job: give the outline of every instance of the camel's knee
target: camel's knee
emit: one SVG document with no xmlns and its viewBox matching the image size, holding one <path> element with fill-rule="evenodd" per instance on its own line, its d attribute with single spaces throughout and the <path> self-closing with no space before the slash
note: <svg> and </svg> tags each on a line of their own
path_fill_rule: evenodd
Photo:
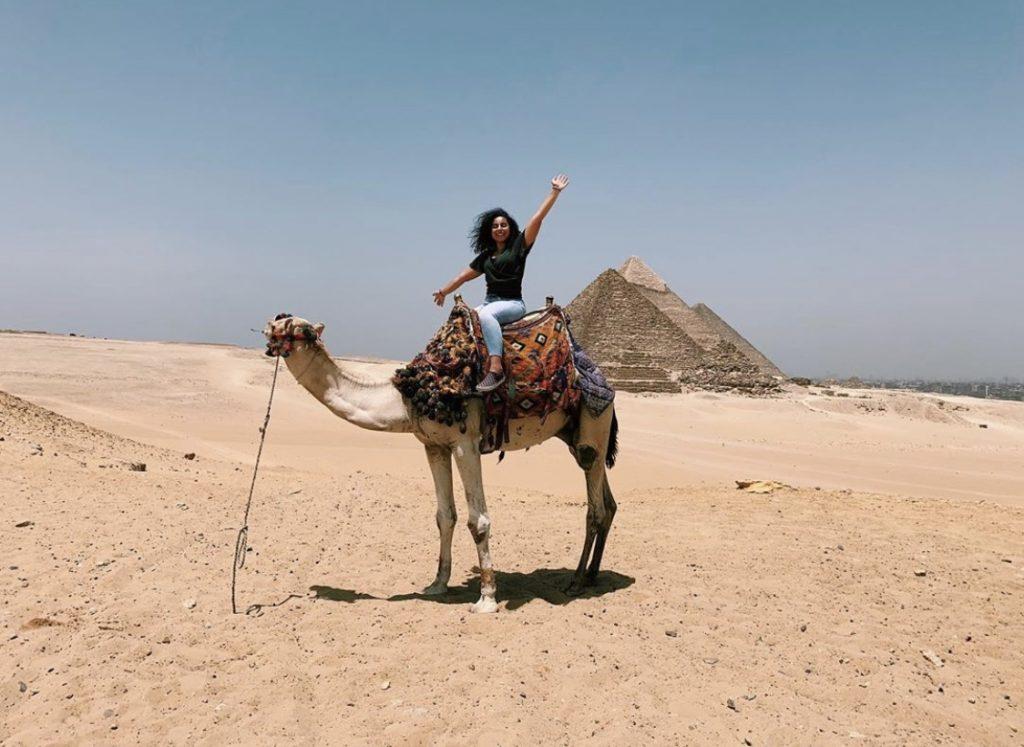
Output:
<svg viewBox="0 0 1024 747">
<path fill-rule="evenodd" d="M 452 530 L 456 523 L 457 517 L 454 512 L 438 510 L 436 514 L 436 522 L 439 530 L 443 532 Z"/>
<path fill-rule="evenodd" d="M 472 535 L 475 542 L 479 544 L 488 538 L 491 523 L 487 514 L 480 514 L 475 516 L 471 516 L 468 521 L 467 525 Z"/>
<path fill-rule="evenodd" d="M 584 444 L 585 445 L 578 445 L 575 449 L 575 455 L 578 465 L 584 470 L 589 470 L 597 460 L 598 454 L 598 450 L 592 446 Z"/>
</svg>

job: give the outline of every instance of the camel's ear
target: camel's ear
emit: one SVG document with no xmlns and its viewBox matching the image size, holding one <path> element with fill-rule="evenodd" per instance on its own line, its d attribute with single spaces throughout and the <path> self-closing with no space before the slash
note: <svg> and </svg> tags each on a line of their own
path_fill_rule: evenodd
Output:
<svg viewBox="0 0 1024 747">
<path fill-rule="evenodd" d="M 322 333 L 325 328 L 325 323 L 317 323 L 313 325 L 313 330 L 315 331 L 317 338 L 321 338 L 320 337 Z"/>
</svg>

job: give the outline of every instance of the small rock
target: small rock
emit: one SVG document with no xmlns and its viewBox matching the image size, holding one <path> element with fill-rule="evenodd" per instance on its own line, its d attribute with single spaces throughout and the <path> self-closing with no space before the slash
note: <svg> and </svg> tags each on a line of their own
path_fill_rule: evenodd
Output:
<svg viewBox="0 0 1024 747">
<path fill-rule="evenodd" d="M 390 681 L 385 681 L 381 683 L 380 688 L 382 691 L 387 690 L 389 689 L 391 685 Z"/>
<path fill-rule="evenodd" d="M 19 681 L 18 685 L 19 689 L 19 692 L 24 693 L 27 691 L 27 684 L 22 681 Z"/>
<path fill-rule="evenodd" d="M 128 466 L 130 471 L 145 472 L 146 470 L 146 464 L 141 462 L 131 462 Z"/>
<path fill-rule="evenodd" d="M 752 747 L 753 743 L 749 738 L 744 738 L 744 744 L 748 747 Z"/>
<path fill-rule="evenodd" d="M 802 632 L 806 632 L 807 628 L 807 626 L 806 624 L 802 624 L 800 627 L 800 631 Z"/>
<path fill-rule="evenodd" d="M 922 569 L 919 569 L 914 571 L 914 575 L 917 577 L 924 577 L 927 575 L 927 571 Z"/>
<path fill-rule="evenodd" d="M 14 526 L 17 528 L 24 528 L 29 527 L 34 525 L 34 521 L 27 520 L 19 523 Z"/>
<path fill-rule="evenodd" d="M 114 713 L 113 709 L 106 709 L 103 713 L 104 718 L 108 718 L 113 717 Z"/>
<path fill-rule="evenodd" d="M 184 458 L 187 460 L 194 460 L 196 457 L 196 453 L 192 452 L 184 454 Z"/>
<path fill-rule="evenodd" d="M 1008 558 L 1001 558 L 1002 562 L 1009 564 L 1012 564 L 1012 559 Z"/>
<path fill-rule="evenodd" d="M 666 636 L 674 638 L 678 636 L 678 631 L 675 629 L 669 629 L 664 632 Z"/>
<path fill-rule="evenodd" d="M 985 429 L 989 428 L 987 424 L 979 424 L 979 428 Z"/>
<path fill-rule="evenodd" d="M 937 667 L 941 667 L 944 666 L 944 663 L 940 657 L 931 650 L 922 650 L 922 654 L 924 658 Z"/>
<path fill-rule="evenodd" d="M 197 600 L 193 599 L 188 599 L 183 602 L 183 607 L 187 609 L 194 609 L 197 604 Z"/>
<path fill-rule="evenodd" d="M 738 707 L 733 699 L 729 698 L 726 703 L 726 707 L 736 712 L 739 711 Z"/>
</svg>

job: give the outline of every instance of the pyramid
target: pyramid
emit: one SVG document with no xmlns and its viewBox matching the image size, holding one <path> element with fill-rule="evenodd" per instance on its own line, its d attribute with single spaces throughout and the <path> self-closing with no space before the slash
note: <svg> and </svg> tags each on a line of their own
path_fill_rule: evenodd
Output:
<svg viewBox="0 0 1024 747">
<path fill-rule="evenodd" d="M 662 279 L 638 257 L 632 256 L 620 267 L 619 272 L 680 327 L 706 351 L 714 356 L 723 365 L 740 365 L 743 360 L 751 363 L 770 376 L 785 376 L 782 372 L 764 355 L 703 303 L 691 307 L 672 291 Z"/>
<path fill-rule="evenodd" d="M 629 258 L 618 270 L 607 270 L 581 292 L 567 307 L 572 319 L 574 335 L 591 354 L 614 385 L 624 391 L 679 391 L 681 383 L 717 390 L 738 389 L 761 392 L 776 388 L 777 382 L 732 339 L 737 339 L 771 366 L 769 361 L 716 315 L 711 319 L 689 306 L 649 267 L 638 256 Z"/>
<path fill-rule="evenodd" d="M 638 257 L 634 255 L 628 258 L 618 270 L 619 274 L 630 283 L 658 292 L 664 292 L 668 290 L 667 284 L 647 265 Z"/>
<path fill-rule="evenodd" d="M 730 343 L 763 371 L 768 374 L 774 376 L 784 377 L 785 375 L 780 369 L 720 317 L 709 307 L 703 303 L 698 303 L 692 309 L 700 318 L 724 340 Z"/>
<path fill-rule="evenodd" d="M 618 271 L 628 281 L 637 286 L 639 291 L 685 332 L 708 354 L 717 359 L 720 364 L 727 365 L 743 366 L 745 362 L 750 362 L 747 356 L 728 341 L 711 326 L 692 308 L 668 287 L 666 283 L 638 257 L 634 256 L 628 259 Z"/>
<path fill-rule="evenodd" d="M 643 296 L 638 289 L 615 270 L 608 269 L 584 289 L 566 308 L 571 320 L 573 335 L 601 367 L 604 373 L 617 389 L 628 391 L 680 392 L 680 371 L 701 367 L 704 355 L 699 345 Z"/>
</svg>

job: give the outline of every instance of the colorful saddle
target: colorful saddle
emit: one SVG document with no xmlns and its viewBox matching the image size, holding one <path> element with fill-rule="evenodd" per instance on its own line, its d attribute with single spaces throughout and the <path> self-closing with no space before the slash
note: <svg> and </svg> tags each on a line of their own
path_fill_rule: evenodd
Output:
<svg viewBox="0 0 1024 747">
<path fill-rule="evenodd" d="M 552 304 L 502 327 L 504 345 L 503 360 L 506 382 L 496 390 L 483 396 L 486 416 L 486 426 L 481 448 L 483 452 L 496 450 L 509 440 L 509 423 L 513 420 L 526 417 L 540 417 L 542 421 L 554 410 L 561 410 L 574 418 L 578 413 L 581 391 L 575 386 L 576 374 L 567 317 L 561 307 Z M 486 360 L 487 350 L 481 334 L 476 336 L 480 360 Z"/>
<path fill-rule="evenodd" d="M 477 314 L 458 298 L 448 320 L 421 353 L 405 368 L 397 370 L 392 381 L 410 401 L 418 414 L 448 425 L 458 423 L 465 431 L 466 399 L 471 396 L 483 396 L 486 421 L 481 447 L 483 453 L 500 449 L 509 439 L 509 422 L 517 418 L 536 417 L 543 419 L 558 408 L 574 418 L 578 415 L 581 392 L 577 386 L 572 343 L 566 314 L 559 306 L 552 304 L 503 327 L 505 384 L 484 396 L 475 391 L 488 355 Z"/>
</svg>

